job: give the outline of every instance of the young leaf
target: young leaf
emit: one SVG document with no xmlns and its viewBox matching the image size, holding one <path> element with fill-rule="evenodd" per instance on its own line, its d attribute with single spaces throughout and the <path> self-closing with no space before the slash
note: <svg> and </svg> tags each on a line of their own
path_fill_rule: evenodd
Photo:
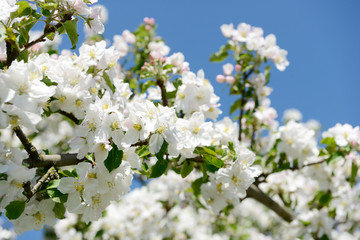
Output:
<svg viewBox="0 0 360 240">
<path fill-rule="evenodd" d="M 156 178 L 161 176 L 166 170 L 168 166 L 168 161 L 163 158 L 165 157 L 163 157 L 167 149 L 168 144 L 165 140 L 160 150 L 156 155 L 156 156 L 158 160 L 154 166 L 153 165 L 151 169 L 151 173 L 150 177 L 152 178 Z"/>
<path fill-rule="evenodd" d="M 108 74 L 104 71 L 103 73 L 103 77 L 106 83 L 112 91 L 114 94 L 115 90 L 115 87 L 112 82 Z"/>
<path fill-rule="evenodd" d="M 72 45 L 72 49 L 75 49 L 77 44 L 78 40 L 77 26 L 78 18 L 76 18 L 70 21 L 67 21 L 63 23 L 63 26 L 70 40 Z"/>
<path fill-rule="evenodd" d="M 55 217 L 59 219 L 63 219 L 65 218 L 64 214 L 65 214 L 66 209 L 63 203 L 60 203 L 56 202 L 54 207 L 53 210 L 54 214 L 55 212 Z"/>
<path fill-rule="evenodd" d="M 5 208 L 6 212 L 5 214 L 8 219 L 13 220 L 19 218 L 20 216 L 23 212 L 25 208 L 25 201 L 11 201 Z"/>
<path fill-rule="evenodd" d="M 181 169 L 181 174 L 182 178 L 184 178 L 190 174 L 194 168 L 194 162 L 192 161 L 185 161 L 183 164 L 182 168 Z"/>
<path fill-rule="evenodd" d="M 119 167 L 122 161 L 123 155 L 123 151 L 118 149 L 116 145 L 117 144 L 113 144 L 113 148 L 112 149 L 109 153 L 107 158 L 104 162 L 105 167 L 107 168 L 109 172 L 110 172 Z"/>
</svg>

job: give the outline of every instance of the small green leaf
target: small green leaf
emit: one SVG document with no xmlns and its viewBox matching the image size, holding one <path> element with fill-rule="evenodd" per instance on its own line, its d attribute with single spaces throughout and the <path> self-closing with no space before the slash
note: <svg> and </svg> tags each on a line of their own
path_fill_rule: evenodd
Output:
<svg viewBox="0 0 360 240">
<path fill-rule="evenodd" d="M 11 12 L 11 17 L 13 18 L 26 16 L 30 14 L 31 14 L 32 10 L 32 9 L 27 1 L 19 1 L 21 2 L 17 2 L 16 5 L 20 6 L 19 7 L 17 11 L 12 13 Z"/>
<path fill-rule="evenodd" d="M 160 150 L 156 155 L 156 156 L 158 160 L 154 166 L 153 165 L 151 169 L 151 173 L 150 177 L 152 178 L 156 178 L 161 176 L 167 169 L 168 165 L 168 161 L 164 159 L 164 155 L 167 149 L 168 144 L 165 140 Z"/>
<path fill-rule="evenodd" d="M 60 183 L 60 179 L 57 179 L 50 181 L 48 185 L 47 184 L 47 189 L 51 189 L 58 188 L 58 187 Z"/>
<path fill-rule="evenodd" d="M 241 98 L 237 100 L 231 105 L 230 110 L 230 114 L 234 113 L 235 111 L 241 108 L 241 101 L 242 99 Z"/>
<path fill-rule="evenodd" d="M 214 166 L 218 168 L 220 168 L 224 166 L 224 162 L 220 159 L 217 157 L 207 154 L 205 155 L 203 155 L 203 156 L 205 163 L 209 164 L 210 165 Z"/>
<path fill-rule="evenodd" d="M 64 214 L 65 214 L 66 209 L 63 203 L 60 203 L 56 202 L 54 207 L 53 210 L 54 214 L 55 212 L 55 217 L 59 219 L 63 219 L 65 218 Z"/>
<path fill-rule="evenodd" d="M 194 168 L 194 162 L 192 161 L 185 161 L 182 166 L 181 170 L 180 174 L 181 173 L 182 178 L 184 178 L 190 174 Z"/>
<path fill-rule="evenodd" d="M 6 217 L 10 220 L 13 220 L 19 218 L 23 212 L 25 208 L 25 201 L 12 201 L 5 207 L 6 213 L 5 212 Z"/>
<path fill-rule="evenodd" d="M 114 94 L 115 92 L 115 87 L 112 82 L 108 74 L 104 71 L 103 73 L 103 77 L 106 83 L 109 87 Z"/>
<path fill-rule="evenodd" d="M 78 41 L 77 24 L 77 23 L 79 19 L 77 18 L 74 19 L 70 21 L 67 21 L 63 23 L 63 26 L 70 40 L 72 45 L 72 49 L 75 49 Z"/>
<path fill-rule="evenodd" d="M 330 192 L 325 192 L 319 199 L 320 204 L 323 206 L 328 206 L 330 202 L 332 199 L 332 193 Z"/>
<path fill-rule="evenodd" d="M 136 151 L 139 157 L 142 158 L 146 157 L 146 156 L 150 155 L 149 148 L 149 146 L 147 145 L 142 146 L 138 147 L 138 149 Z"/>
<path fill-rule="evenodd" d="M 191 184 L 191 186 L 193 190 L 194 195 L 197 196 L 201 193 L 201 186 L 203 183 L 203 178 L 201 177 L 197 179 Z"/>
<path fill-rule="evenodd" d="M 59 203 L 64 203 L 66 202 L 68 198 L 68 194 L 64 194 L 60 192 L 57 188 L 49 188 L 45 190 L 48 195 L 54 202 Z"/>
<path fill-rule="evenodd" d="M 355 183 L 358 170 L 358 167 L 356 163 L 352 162 L 351 173 L 351 175 L 349 181 L 351 183 L 352 187 Z"/>
<path fill-rule="evenodd" d="M 219 52 L 212 54 L 210 57 L 210 62 L 220 62 L 224 60 L 228 57 L 228 52 Z"/>
<path fill-rule="evenodd" d="M 342 153 L 338 152 L 334 152 L 334 154 L 333 152 L 327 160 L 327 163 L 329 163 L 341 160 L 344 156 Z"/>
<path fill-rule="evenodd" d="M 271 66 L 267 66 L 265 69 L 265 85 L 267 85 L 270 79 L 270 72 Z"/>
<path fill-rule="evenodd" d="M 109 172 L 110 172 L 119 167 L 122 161 L 123 155 L 123 151 L 118 149 L 116 145 L 117 144 L 113 144 L 113 148 L 112 149 L 109 153 L 107 158 L 104 162 L 105 167 L 107 168 Z"/>
</svg>

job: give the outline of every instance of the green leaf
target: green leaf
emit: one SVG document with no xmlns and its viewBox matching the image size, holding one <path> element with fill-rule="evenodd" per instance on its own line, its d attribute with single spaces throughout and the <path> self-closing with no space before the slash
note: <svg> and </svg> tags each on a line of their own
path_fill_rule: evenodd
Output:
<svg viewBox="0 0 360 240">
<path fill-rule="evenodd" d="M 209 147 L 202 147 L 202 148 L 204 151 L 205 152 L 208 154 L 209 154 L 216 157 L 217 155 L 215 151 Z"/>
<path fill-rule="evenodd" d="M 59 219 L 63 219 L 65 218 L 64 214 L 65 214 L 66 209 L 63 203 L 60 203 L 56 202 L 54 207 L 53 210 L 54 214 L 55 212 L 55 217 Z"/>
<path fill-rule="evenodd" d="M 12 13 L 11 12 L 11 17 L 13 18 L 26 16 L 30 14 L 32 11 L 32 9 L 27 1 L 20 1 L 15 4 L 19 6 L 18 10 Z"/>
<path fill-rule="evenodd" d="M 203 183 L 203 178 L 201 177 L 197 179 L 191 184 L 191 187 L 193 190 L 194 195 L 197 196 L 201 193 L 201 186 Z"/>
<path fill-rule="evenodd" d="M 182 166 L 180 174 L 181 174 L 182 178 L 184 178 L 190 174 L 194 168 L 194 162 L 192 161 L 185 161 Z"/>
<path fill-rule="evenodd" d="M 122 161 L 123 155 L 123 151 L 118 149 L 116 145 L 117 144 L 113 144 L 113 148 L 112 149 L 109 153 L 107 158 L 104 162 L 105 167 L 107 168 L 109 172 L 110 172 L 119 167 Z"/>
<path fill-rule="evenodd" d="M 205 154 L 207 155 L 203 155 L 203 156 L 205 163 L 209 164 L 210 165 L 217 167 L 215 168 L 220 168 L 224 166 L 224 162 L 220 159 L 217 157 L 211 155 Z M 210 170 L 212 169 L 207 168 Z"/>
<path fill-rule="evenodd" d="M 62 170 L 64 171 L 59 170 L 58 173 L 63 176 L 65 177 L 69 177 L 78 178 L 77 174 L 76 173 L 76 169 L 75 169 L 71 172 L 68 170 Z"/>
<path fill-rule="evenodd" d="M 168 144 L 165 140 L 160 150 L 156 155 L 156 156 L 158 160 L 154 166 L 153 165 L 151 169 L 151 173 L 150 177 L 152 178 L 156 178 L 161 176 L 166 170 L 168 166 L 168 161 L 164 159 L 164 155 L 167 149 Z"/>
<path fill-rule="evenodd" d="M 325 192 L 324 195 L 323 193 L 319 199 L 320 204 L 323 206 L 328 206 L 330 202 L 332 199 L 332 193 L 330 192 Z"/>
<path fill-rule="evenodd" d="M 64 28 L 70 40 L 72 45 L 72 49 L 75 49 L 78 41 L 77 24 L 77 23 L 79 19 L 77 18 L 76 18 L 73 20 L 64 22 L 63 25 Z"/>
<path fill-rule="evenodd" d="M 331 163 L 332 162 L 341 160 L 344 156 L 342 153 L 338 152 L 334 152 L 334 154 L 333 152 L 327 160 L 327 163 Z"/>
<path fill-rule="evenodd" d="M 103 73 L 103 77 L 106 83 L 112 91 L 114 94 L 115 92 L 115 87 L 112 82 L 108 74 L 104 71 Z"/>
<path fill-rule="evenodd" d="M 224 60 L 228 57 L 228 52 L 219 52 L 212 54 L 210 57 L 210 62 L 220 62 Z"/>
<path fill-rule="evenodd" d="M 146 156 L 150 155 L 149 148 L 149 146 L 147 145 L 142 146 L 138 147 L 138 149 L 136 151 L 139 157 L 142 158 L 146 157 Z"/>
<path fill-rule="evenodd" d="M 267 66 L 265 69 L 265 85 L 267 85 L 270 79 L 270 72 L 271 66 Z"/>
<path fill-rule="evenodd" d="M 10 220 L 13 220 L 19 218 L 23 212 L 25 208 L 25 201 L 12 201 L 5 207 L 6 213 L 5 212 L 6 217 Z"/>
<path fill-rule="evenodd" d="M 58 188 L 60 181 L 60 179 L 56 179 L 51 181 L 50 181 L 48 185 L 47 184 L 47 189 L 51 189 Z"/>
<path fill-rule="evenodd" d="M 46 192 L 48 195 L 54 202 L 59 203 L 64 203 L 66 202 L 68 198 L 68 194 L 64 194 L 60 192 L 57 188 L 49 188 L 51 189 L 46 189 Z"/>
<path fill-rule="evenodd" d="M 241 108 L 241 102 L 242 98 L 241 98 L 237 100 L 231 105 L 230 110 L 230 114 L 234 113 L 235 111 Z"/>
<path fill-rule="evenodd" d="M 358 167 L 356 163 L 352 162 L 351 173 L 351 175 L 349 181 L 351 183 L 352 187 L 355 183 L 358 170 Z"/>
<path fill-rule="evenodd" d="M 23 60 L 24 62 L 28 62 L 29 55 L 29 51 L 28 50 L 24 50 L 26 51 L 21 52 L 18 57 L 17 60 L 19 61 Z"/>
</svg>

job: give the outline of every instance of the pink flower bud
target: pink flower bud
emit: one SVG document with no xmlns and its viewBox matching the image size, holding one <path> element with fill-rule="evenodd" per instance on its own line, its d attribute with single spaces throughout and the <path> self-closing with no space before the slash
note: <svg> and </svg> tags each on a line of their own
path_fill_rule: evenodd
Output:
<svg viewBox="0 0 360 240">
<path fill-rule="evenodd" d="M 149 25 L 154 25 L 155 23 L 155 19 L 154 18 L 150 18 L 148 22 Z"/>
<path fill-rule="evenodd" d="M 224 83 L 225 81 L 225 77 L 222 75 L 217 75 L 216 77 L 216 81 L 220 83 Z"/>
<path fill-rule="evenodd" d="M 238 72 L 240 72 L 242 68 L 242 66 L 238 64 L 235 65 L 235 70 Z"/>
<path fill-rule="evenodd" d="M 148 24 L 149 20 L 148 16 L 147 18 L 146 16 L 143 20 L 144 23 Z"/>
<path fill-rule="evenodd" d="M 150 25 L 146 25 L 145 28 L 146 31 L 150 31 L 151 30 L 151 26 Z"/>
<path fill-rule="evenodd" d="M 235 78 L 232 76 L 227 76 L 226 75 L 225 80 L 228 84 L 233 84 L 235 82 Z"/>
</svg>

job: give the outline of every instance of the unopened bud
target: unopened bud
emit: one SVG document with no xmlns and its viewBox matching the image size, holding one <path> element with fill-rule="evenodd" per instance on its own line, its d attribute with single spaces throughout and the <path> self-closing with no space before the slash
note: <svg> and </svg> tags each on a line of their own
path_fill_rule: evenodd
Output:
<svg viewBox="0 0 360 240">
<path fill-rule="evenodd" d="M 225 77 L 222 75 L 217 75 L 216 77 L 216 81 L 220 83 L 224 83 L 225 81 Z"/>
<path fill-rule="evenodd" d="M 232 76 L 227 76 L 226 75 L 225 80 L 228 84 L 233 84 L 235 82 L 235 78 Z"/>
</svg>

